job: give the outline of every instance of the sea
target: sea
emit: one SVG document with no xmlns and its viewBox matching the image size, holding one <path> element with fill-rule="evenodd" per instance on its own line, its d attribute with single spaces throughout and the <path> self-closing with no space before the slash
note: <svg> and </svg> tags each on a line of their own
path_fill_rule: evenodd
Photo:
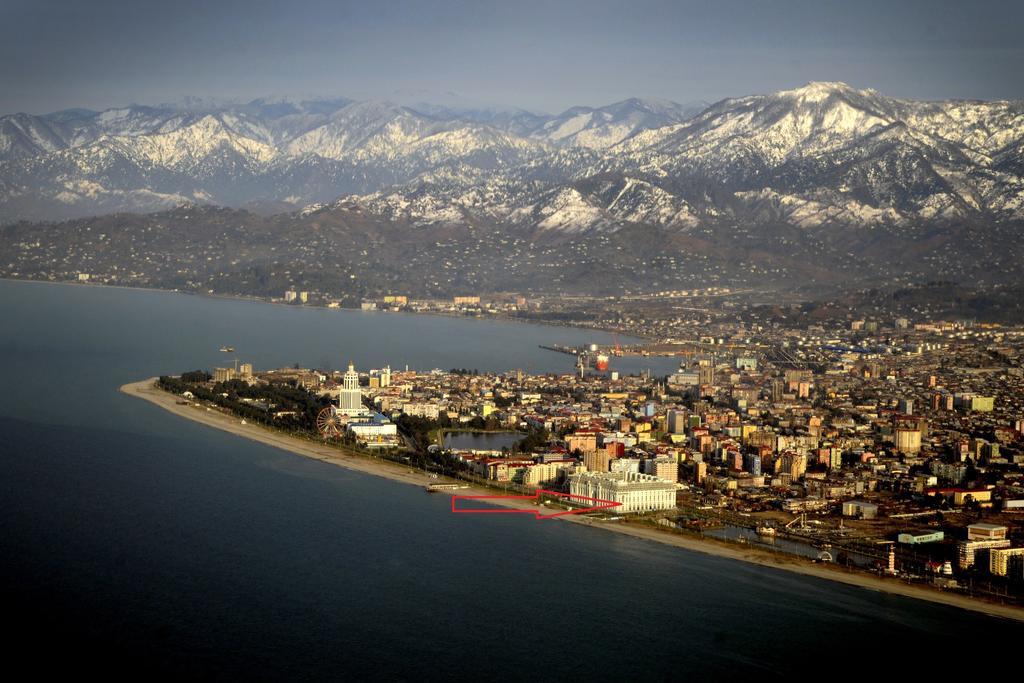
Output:
<svg viewBox="0 0 1024 683">
<path fill-rule="evenodd" d="M 34 677 L 67 672 L 113 677 L 224 680 L 579 680 L 592 681 L 864 679 L 904 674 L 947 677 L 956 670 L 985 676 L 1007 670 L 1024 635 L 1022 623 L 660 545 L 577 525 L 516 515 L 451 515 L 448 497 L 311 460 L 191 422 L 117 391 L 122 384 L 156 375 L 249 361 L 259 369 L 281 366 L 431 368 L 571 372 L 573 357 L 540 349 L 539 344 L 608 343 L 608 335 L 587 330 L 471 319 L 296 307 L 145 290 L 5 281 L 0 286 L 0 579 L 7 632 L 2 643 L 9 672 L 27 664 Z M 674 359 L 613 359 L 621 372 L 670 373 Z"/>
</svg>

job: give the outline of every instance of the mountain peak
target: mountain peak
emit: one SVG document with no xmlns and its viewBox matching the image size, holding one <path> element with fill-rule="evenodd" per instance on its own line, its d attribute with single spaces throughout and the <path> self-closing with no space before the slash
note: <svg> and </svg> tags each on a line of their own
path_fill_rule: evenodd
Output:
<svg viewBox="0 0 1024 683">
<path fill-rule="evenodd" d="M 854 88 L 843 82 L 812 81 L 802 87 L 778 92 L 777 95 L 781 97 L 801 100 L 806 101 L 821 101 L 836 94 L 845 94 L 857 92 Z"/>
</svg>

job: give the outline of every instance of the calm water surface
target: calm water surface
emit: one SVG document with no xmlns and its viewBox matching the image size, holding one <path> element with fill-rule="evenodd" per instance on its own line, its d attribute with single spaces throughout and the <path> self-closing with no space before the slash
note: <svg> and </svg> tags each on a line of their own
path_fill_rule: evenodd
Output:
<svg viewBox="0 0 1024 683">
<path fill-rule="evenodd" d="M 512 516 L 452 516 L 447 497 L 311 461 L 191 423 L 118 393 L 119 385 L 142 377 L 222 364 L 221 344 L 233 344 L 240 358 L 262 368 L 292 364 L 340 367 L 351 358 L 358 366 L 473 367 L 483 370 L 570 371 L 572 358 L 539 350 L 538 343 L 608 342 L 600 333 L 482 321 L 293 308 L 154 292 L 0 281 L 0 520 L 0 583 L 10 635 L 4 640 L 8 663 L 29 663 L 35 676 L 61 668 L 149 676 L 157 673 L 220 679 L 454 680 L 663 680 L 819 678 L 844 671 L 862 678 L 909 671 L 917 675 L 986 670 L 990 661 L 971 658 L 972 641 L 1002 659 L 1024 635 L 1020 624 L 678 550 L 563 523 Z M 634 359 L 650 368 L 658 359 Z"/>
</svg>

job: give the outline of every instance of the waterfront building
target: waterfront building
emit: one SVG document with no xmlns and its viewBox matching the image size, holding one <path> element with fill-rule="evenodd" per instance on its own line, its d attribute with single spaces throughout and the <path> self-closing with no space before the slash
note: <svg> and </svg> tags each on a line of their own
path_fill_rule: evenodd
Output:
<svg viewBox="0 0 1024 683">
<path fill-rule="evenodd" d="M 989 569 L 990 573 L 1000 576 L 1005 576 L 1019 580 L 1024 578 L 1024 548 L 1007 548 L 1003 549 L 992 549 L 989 553 Z"/>
<path fill-rule="evenodd" d="M 580 504 L 594 504 L 586 498 L 613 501 L 622 504 L 613 510 L 617 513 L 637 513 L 673 509 L 676 504 L 676 485 L 647 474 L 628 472 L 604 472 L 600 473 L 586 472 L 569 477 L 571 500 Z"/>
<path fill-rule="evenodd" d="M 350 363 L 347 371 L 343 377 L 343 383 L 342 387 L 339 391 L 339 412 L 345 415 L 354 416 L 366 415 L 370 412 L 362 405 L 362 393 L 359 386 L 359 377 L 354 367 L 354 363 Z"/>
<path fill-rule="evenodd" d="M 363 445 L 373 448 L 389 447 L 398 445 L 397 425 L 379 413 L 375 413 L 366 418 L 356 420 L 348 423 L 347 428 Z"/>
<path fill-rule="evenodd" d="M 526 467 L 523 476 L 522 483 L 529 486 L 537 487 L 551 483 L 556 482 L 565 470 L 573 465 L 575 461 L 558 460 L 549 462 L 539 462 Z"/>
<path fill-rule="evenodd" d="M 1002 549 L 1009 548 L 1011 544 L 1010 539 L 995 539 L 991 540 L 973 540 L 961 541 L 958 545 L 958 564 L 960 569 L 967 569 L 973 566 L 976 562 L 979 551 L 989 551 L 995 549 Z"/>
<path fill-rule="evenodd" d="M 692 387 L 700 384 L 700 376 L 697 372 L 684 371 L 680 371 L 668 377 L 668 384 L 674 387 Z"/>
</svg>

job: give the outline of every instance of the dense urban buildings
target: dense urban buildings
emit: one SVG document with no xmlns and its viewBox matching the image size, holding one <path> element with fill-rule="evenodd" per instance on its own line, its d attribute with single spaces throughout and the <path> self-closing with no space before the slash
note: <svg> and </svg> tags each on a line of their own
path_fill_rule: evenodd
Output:
<svg viewBox="0 0 1024 683">
<path fill-rule="evenodd" d="M 707 327 L 697 340 L 664 340 L 622 347 L 551 348 L 568 356 L 563 374 L 483 373 L 470 369 L 419 371 L 378 368 L 359 373 L 351 363 L 345 373 L 292 368 L 255 373 L 251 365 L 214 369 L 209 387 L 285 383 L 303 389 L 344 426 L 342 432 L 364 446 L 398 454 L 433 444 L 422 462 L 504 490 L 559 490 L 577 504 L 589 498 L 621 503 L 610 515 L 657 518 L 660 526 L 679 530 L 756 529 L 752 542 L 783 536 L 805 547 L 808 556 L 949 585 L 1002 585 L 991 590 L 1018 591 L 1024 579 L 1021 557 L 1024 536 L 1024 328 L 962 321 L 868 317 L 816 322 L 723 321 Z M 486 449 L 445 448 L 443 435 L 453 430 L 517 433 L 524 440 Z M 618 357 L 674 355 L 679 369 L 666 375 L 617 371 Z M 601 372 L 595 357 L 611 358 L 611 368 Z"/>
</svg>

